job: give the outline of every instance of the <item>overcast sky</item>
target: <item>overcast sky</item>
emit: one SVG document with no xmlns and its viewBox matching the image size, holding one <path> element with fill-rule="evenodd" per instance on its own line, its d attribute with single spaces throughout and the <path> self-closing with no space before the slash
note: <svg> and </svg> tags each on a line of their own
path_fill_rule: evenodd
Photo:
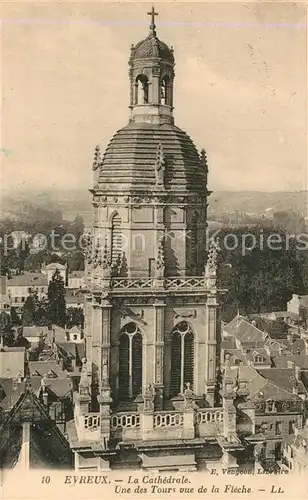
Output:
<svg viewBox="0 0 308 500">
<path fill-rule="evenodd" d="M 307 151 L 306 142 L 307 120 L 307 95 L 306 13 L 304 4 L 288 3 L 190 3 L 156 2 L 158 37 L 174 47 L 176 60 L 175 99 L 175 123 L 190 135 L 199 150 L 203 147 L 207 150 L 210 170 L 210 189 L 271 190 L 297 190 L 307 188 Z M 97 143 L 104 149 L 115 132 L 128 122 L 128 59 L 131 46 L 148 35 L 149 18 L 146 14 L 152 4 L 140 3 L 74 3 L 17 4 L 4 5 L 2 47 L 3 69 L 2 154 L 2 179 L 4 188 L 90 188 L 92 183 L 91 166 L 94 148 Z"/>
</svg>

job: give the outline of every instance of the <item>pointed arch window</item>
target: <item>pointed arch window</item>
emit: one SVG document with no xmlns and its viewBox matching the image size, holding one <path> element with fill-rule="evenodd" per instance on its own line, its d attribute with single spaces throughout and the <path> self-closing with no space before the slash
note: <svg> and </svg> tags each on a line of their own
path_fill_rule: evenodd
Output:
<svg viewBox="0 0 308 500">
<path fill-rule="evenodd" d="M 119 350 L 119 397 L 122 399 L 129 399 L 134 398 L 141 393 L 142 389 L 142 336 L 137 326 L 133 323 L 129 323 L 122 331 L 120 335 Z"/>
<path fill-rule="evenodd" d="M 118 274 L 121 266 L 122 250 L 123 243 L 122 240 L 122 223 L 121 218 L 117 212 L 113 217 L 112 221 L 111 238 L 111 266 L 115 274 Z"/>
<path fill-rule="evenodd" d="M 193 388 L 194 376 L 194 335 L 190 327 L 187 322 L 180 322 L 174 329 L 172 333 L 171 344 L 171 374 L 170 393 L 171 397 L 184 392 L 187 383 L 190 383 L 190 387 Z"/>
<path fill-rule="evenodd" d="M 149 103 L 148 102 L 148 92 L 149 86 L 147 77 L 144 75 L 138 75 L 135 82 L 135 105 L 140 105 Z"/>
</svg>

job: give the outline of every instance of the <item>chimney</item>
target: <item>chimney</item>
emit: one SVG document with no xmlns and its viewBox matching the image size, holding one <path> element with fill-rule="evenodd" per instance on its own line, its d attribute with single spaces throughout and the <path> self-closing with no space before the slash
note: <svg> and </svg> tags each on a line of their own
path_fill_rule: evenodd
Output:
<svg viewBox="0 0 308 500">
<path fill-rule="evenodd" d="M 292 390 L 293 394 L 294 395 L 298 395 L 298 385 L 296 385 L 298 384 L 294 385 Z"/>
<path fill-rule="evenodd" d="M 301 370 L 299 366 L 295 365 L 295 376 L 297 381 L 300 381 L 300 376 Z"/>
</svg>

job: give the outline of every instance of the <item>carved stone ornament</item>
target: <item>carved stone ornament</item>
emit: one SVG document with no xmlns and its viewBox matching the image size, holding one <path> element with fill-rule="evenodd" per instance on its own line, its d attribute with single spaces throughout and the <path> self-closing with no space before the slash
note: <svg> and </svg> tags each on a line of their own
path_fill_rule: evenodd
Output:
<svg viewBox="0 0 308 500">
<path fill-rule="evenodd" d="M 155 165 L 156 185 L 159 186 L 164 186 L 164 180 L 166 164 L 165 161 L 165 157 L 162 145 L 163 144 L 159 143 L 156 154 Z"/>
<path fill-rule="evenodd" d="M 219 243 L 218 239 L 214 240 L 213 237 L 210 241 L 210 245 L 208 253 L 207 261 L 206 266 L 207 274 L 212 275 L 216 275 L 217 265 L 217 260 L 219 249 Z"/>
<path fill-rule="evenodd" d="M 85 259 L 88 264 L 91 264 L 93 259 L 93 236 L 91 232 L 89 231 L 85 233 L 84 232 L 83 238 L 84 244 L 83 251 Z"/>
<path fill-rule="evenodd" d="M 102 265 L 103 269 L 105 269 L 109 268 L 111 264 L 110 259 L 110 253 L 109 251 L 107 239 L 105 239 L 105 241 L 102 258 Z"/>
<path fill-rule="evenodd" d="M 160 76 L 160 67 L 153 67 L 152 70 L 152 75 L 155 76 Z"/>
<path fill-rule="evenodd" d="M 100 166 L 101 162 L 101 158 L 100 147 L 97 145 L 95 148 L 94 157 L 92 167 L 93 171 L 96 171 Z"/>
<path fill-rule="evenodd" d="M 160 239 L 159 243 L 158 244 L 157 250 L 156 267 L 157 270 L 164 270 L 165 266 L 165 261 L 164 248 L 163 239 Z"/>
<path fill-rule="evenodd" d="M 102 256 L 100 243 L 98 238 L 94 251 L 93 260 L 93 267 L 96 268 L 101 266 L 102 264 Z"/>
</svg>

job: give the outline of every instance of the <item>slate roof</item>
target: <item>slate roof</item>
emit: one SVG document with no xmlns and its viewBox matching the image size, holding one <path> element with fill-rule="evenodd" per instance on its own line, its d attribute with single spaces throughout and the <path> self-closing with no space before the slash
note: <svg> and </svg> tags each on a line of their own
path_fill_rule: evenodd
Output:
<svg viewBox="0 0 308 500">
<path fill-rule="evenodd" d="M 231 336 L 227 336 L 229 337 L 223 337 L 221 344 L 221 348 L 226 350 L 237 349 L 236 341 L 235 337 Z"/>
<path fill-rule="evenodd" d="M 246 356 L 248 360 L 255 361 L 256 356 L 260 356 L 264 358 L 266 360 L 263 362 L 270 364 L 271 364 L 271 361 L 270 356 L 266 349 L 264 348 L 255 348 L 248 352 L 247 352 Z"/>
<path fill-rule="evenodd" d="M 174 124 L 162 124 L 136 123 L 132 121 L 114 135 L 107 147 L 102 160 L 98 183 L 105 189 L 109 188 L 113 190 L 133 188 L 142 190 L 147 189 L 155 189 L 156 183 L 155 164 L 159 143 L 163 149 L 165 164 L 165 188 L 180 191 L 198 192 L 205 196 L 206 182 L 206 172 L 201 162 L 197 149 L 188 135 Z"/>
<path fill-rule="evenodd" d="M 53 372 L 57 377 L 60 377 L 62 372 L 61 367 L 56 361 L 30 361 L 28 364 L 29 373 L 32 378 L 32 376 L 36 376 L 43 377 L 46 373 L 46 376 L 49 372 Z"/>
<path fill-rule="evenodd" d="M 262 344 L 268 336 L 268 333 L 263 332 L 240 316 L 236 316 L 231 322 L 226 325 L 224 329 L 227 334 L 233 336 L 237 339 L 242 343 Z"/>
<path fill-rule="evenodd" d="M 44 266 L 43 269 L 46 270 L 57 270 L 57 269 L 61 270 L 65 270 L 66 268 L 66 266 L 60 263 L 51 263 L 49 264 Z"/>
<path fill-rule="evenodd" d="M 24 376 L 25 354 L 25 348 L 23 347 L 10 348 L 4 347 L 6 348 L 0 350 L 0 378 L 15 378 L 20 373 L 22 377 Z"/>
<path fill-rule="evenodd" d="M 26 272 L 22 274 L 14 276 L 8 280 L 7 285 L 8 287 L 17 286 L 27 287 L 38 286 L 48 286 L 48 282 L 46 277 L 45 275 L 41 273 L 36 273 Z"/>
<path fill-rule="evenodd" d="M 158 58 L 166 60 L 172 63 L 174 62 L 174 57 L 173 52 L 166 43 L 158 39 L 158 37 L 151 32 L 147 38 L 137 43 L 132 49 L 130 60 L 130 64 L 131 63 L 136 60 Z"/>
<path fill-rule="evenodd" d="M 247 380 L 248 388 L 250 392 L 249 398 L 254 401 L 254 400 L 259 398 L 261 392 L 263 393 L 264 399 L 270 399 L 278 401 L 301 401 L 300 397 L 273 383 L 262 377 L 254 367 L 250 366 L 241 366 L 238 371 L 243 379 Z M 235 370 L 231 370 L 229 375 L 235 379 L 237 378 L 237 374 Z"/>
<path fill-rule="evenodd" d="M 273 358 L 273 360 L 275 367 L 280 368 L 288 368 L 288 361 L 292 361 L 295 365 L 300 367 L 301 368 L 308 369 L 308 356 L 304 354 L 298 355 L 289 354 L 288 356 L 280 356 Z"/>
<path fill-rule="evenodd" d="M 259 369 L 258 371 L 264 378 L 278 386 L 283 388 L 291 392 L 292 392 L 294 386 L 297 384 L 298 388 L 300 394 L 308 394 L 306 389 L 301 381 L 297 382 L 294 369 L 282 368 L 272 368 L 270 369 Z"/>
</svg>

